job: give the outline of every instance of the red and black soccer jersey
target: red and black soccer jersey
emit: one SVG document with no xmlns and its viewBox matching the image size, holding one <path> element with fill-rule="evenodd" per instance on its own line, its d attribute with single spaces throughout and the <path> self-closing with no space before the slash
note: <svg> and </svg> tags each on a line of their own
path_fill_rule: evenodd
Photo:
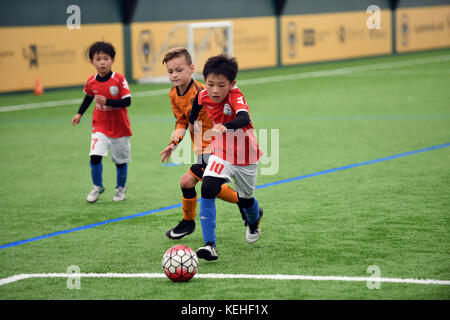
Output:
<svg viewBox="0 0 450 320">
<path fill-rule="evenodd" d="M 92 117 L 92 124 L 93 132 L 101 132 L 107 136 L 113 138 L 118 138 L 126 136 L 132 136 L 132 133 L 127 108 L 116 108 L 109 106 L 96 103 Z M 123 75 L 113 72 L 110 78 L 106 81 L 102 82 L 97 80 L 97 74 L 95 74 L 88 79 L 84 87 L 84 91 L 86 95 L 93 97 L 96 95 L 101 95 L 111 100 L 124 99 L 131 96 L 127 81 Z"/>
<path fill-rule="evenodd" d="M 262 153 L 259 149 L 254 131 L 251 121 L 248 125 L 240 129 L 234 130 L 229 130 L 221 135 L 214 137 L 213 144 L 214 149 L 213 154 L 235 165 L 247 165 L 257 163 Z M 199 92 L 198 99 L 198 104 L 203 106 L 213 124 L 223 124 L 231 121 L 235 119 L 238 112 L 250 112 L 245 99 L 239 88 L 234 87 L 223 101 L 216 103 L 209 97 L 206 89 Z"/>
</svg>

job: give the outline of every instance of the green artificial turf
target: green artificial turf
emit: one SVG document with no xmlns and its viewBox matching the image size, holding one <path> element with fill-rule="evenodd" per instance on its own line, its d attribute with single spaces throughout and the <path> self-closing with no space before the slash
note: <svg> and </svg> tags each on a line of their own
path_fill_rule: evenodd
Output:
<svg viewBox="0 0 450 320">
<path fill-rule="evenodd" d="M 314 176 L 310 174 L 444 144 L 450 142 L 450 61 L 431 62 L 337 75 L 255 84 L 248 81 L 260 78 L 412 60 L 450 55 L 450 51 L 441 51 L 245 72 L 239 73 L 238 84 L 245 96 L 258 137 L 262 130 L 278 130 L 279 146 L 264 151 L 274 160 L 279 155 L 278 172 L 273 175 L 258 175 L 258 186 L 296 177 L 308 177 L 258 189 L 255 195 L 264 210 L 261 238 L 255 245 L 245 243 L 245 231 L 237 206 L 217 200 L 217 242 L 219 260 L 212 262 L 200 261 L 198 273 L 267 274 L 368 277 L 367 268 L 372 265 L 379 266 L 382 277 L 398 278 L 450 280 L 450 146 Z M 190 165 L 161 166 L 159 153 L 167 144 L 175 123 L 167 95 L 141 96 L 133 96 L 129 114 L 134 135 L 131 139 L 133 161 L 129 165 L 127 200 L 122 203 L 112 203 L 115 181 L 115 167 L 109 158 L 104 160 L 103 171 L 106 190 L 95 205 L 84 201 L 91 188 L 89 161 L 92 105 L 77 127 L 69 122 L 78 109 L 78 104 L 0 113 L 1 180 L 0 189 L 0 246 L 19 241 L 150 211 L 181 203 L 179 180 Z M 26 279 L 0 286 L 0 299 L 269 299 L 450 299 L 450 286 L 444 285 L 382 283 L 380 289 L 369 290 L 365 282 L 295 280 L 205 279 L 195 277 L 189 283 L 173 283 L 166 278 L 146 279 L 81 278 L 81 290 L 68 290 L 65 278 Z M 171 241 L 163 234 L 182 218 L 180 207 L 78 230 L 0 249 L 0 279 L 23 273 L 65 273 L 69 266 L 77 265 L 83 273 L 161 273 L 161 259 L 166 249 L 176 244 L 186 244 L 195 250 L 203 244 L 199 216 L 195 233 L 181 240 Z M 0 96 L 0 107 L 22 104 L 82 98 L 81 88 L 49 91 L 38 97 L 28 94 L 12 94 Z M 131 84 L 132 94 L 169 87 Z"/>
</svg>

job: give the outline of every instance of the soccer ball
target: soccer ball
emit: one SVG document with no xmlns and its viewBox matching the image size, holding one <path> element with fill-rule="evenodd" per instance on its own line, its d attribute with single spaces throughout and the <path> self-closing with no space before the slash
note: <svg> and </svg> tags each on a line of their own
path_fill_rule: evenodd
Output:
<svg viewBox="0 0 450 320">
<path fill-rule="evenodd" d="M 184 245 L 177 245 L 168 249 L 164 255 L 162 261 L 162 267 L 167 277 L 171 280 L 175 282 L 186 282 L 193 278 L 197 271 L 198 267 L 198 259 L 196 254 L 191 248 Z"/>
</svg>

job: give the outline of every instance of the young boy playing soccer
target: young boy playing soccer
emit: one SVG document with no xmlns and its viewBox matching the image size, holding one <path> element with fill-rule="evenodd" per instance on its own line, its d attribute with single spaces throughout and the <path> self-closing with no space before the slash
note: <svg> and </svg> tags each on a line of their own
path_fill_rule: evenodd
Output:
<svg viewBox="0 0 450 320">
<path fill-rule="evenodd" d="M 125 200 L 126 185 L 128 164 L 131 160 L 130 147 L 130 138 L 132 134 L 127 109 L 131 103 L 131 94 L 125 76 L 111 71 L 115 56 L 115 49 L 110 43 L 96 42 L 90 47 L 89 52 L 90 63 L 95 67 L 97 72 L 88 79 L 84 87 L 85 97 L 77 113 L 72 120 L 72 125 L 77 125 L 92 101 L 95 100 L 95 108 L 92 115 L 92 132 L 90 154 L 90 164 L 93 187 L 87 198 L 88 203 L 93 203 L 98 200 L 99 196 L 104 190 L 102 179 L 102 157 L 107 156 L 109 148 L 112 160 L 116 166 L 117 179 L 113 201 L 121 201 Z"/>
<path fill-rule="evenodd" d="M 168 161 L 171 154 L 182 139 L 188 127 L 188 121 L 190 114 L 193 100 L 199 91 L 204 89 L 204 85 L 192 78 L 194 67 L 191 56 L 185 48 L 178 47 L 169 50 L 164 57 L 162 63 L 166 65 L 169 78 L 173 85 L 169 95 L 173 113 L 176 119 L 175 126 L 175 130 L 171 138 L 169 145 L 160 153 L 162 162 Z M 196 184 L 202 180 L 204 170 L 207 164 L 207 160 L 212 150 L 210 145 L 211 141 L 203 139 L 205 132 L 213 127 L 212 123 L 203 109 L 198 114 L 198 118 L 202 123 L 201 139 L 197 141 L 191 133 L 194 153 L 198 158 L 197 163 L 192 165 L 188 171 L 180 178 L 180 184 L 182 195 L 183 219 L 173 228 L 166 232 L 166 236 L 171 239 L 180 239 L 187 235 L 191 234 L 195 229 L 195 223 L 197 200 L 197 194 L 195 188 Z M 226 185 L 222 185 L 217 197 L 232 203 L 238 203 L 238 198 L 237 194 L 233 189 Z"/>
<path fill-rule="evenodd" d="M 206 89 L 200 91 L 193 104 L 189 120 L 189 130 L 194 132 L 194 124 L 201 110 L 205 110 L 214 124 L 212 130 L 215 134 L 213 141 L 213 153 L 209 158 L 207 166 L 203 175 L 200 204 L 200 219 L 205 246 L 197 249 L 197 257 L 209 260 L 218 260 L 215 231 L 216 223 L 216 214 L 215 199 L 223 184 L 234 178 L 236 190 L 239 196 L 239 204 L 243 209 L 247 220 L 246 241 L 251 244 L 259 239 L 261 232 L 261 223 L 263 212 L 254 196 L 257 174 L 257 170 L 259 159 L 262 153 L 258 147 L 249 114 L 249 109 L 241 92 L 235 85 L 238 68 L 237 59 L 223 55 L 210 57 L 204 65 L 203 73 Z"/>
</svg>

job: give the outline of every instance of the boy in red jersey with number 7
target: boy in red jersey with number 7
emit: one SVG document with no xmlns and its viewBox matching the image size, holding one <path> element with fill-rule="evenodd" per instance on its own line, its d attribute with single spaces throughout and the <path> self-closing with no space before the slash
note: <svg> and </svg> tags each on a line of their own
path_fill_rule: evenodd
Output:
<svg viewBox="0 0 450 320">
<path fill-rule="evenodd" d="M 88 79 L 84 87 L 85 97 L 77 113 L 72 120 L 72 125 L 77 125 L 92 101 L 95 100 L 95 108 L 92 115 L 92 132 L 90 154 L 90 163 L 93 186 L 86 200 L 91 203 L 96 202 L 104 189 L 102 178 L 102 157 L 107 156 L 109 148 L 111 155 L 111 159 L 115 163 L 117 176 L 115 193 L 112 201 L 121 201 L 125 200 L 126 185 L 128 164 L 131 160 L 130 145 L 131 130 L 127 110 L 131 103 L 131 94 L 125 76 L 110 70 L 115 57 L 115 49 L 110 43 L 96 42 L 90 47 L 89 52 L 90 63 L 96 68 L 97 73 Z"/>
<path fill-rule="evenodd" d="M 262 153 L 259 149 L 249 113 L 249 109 L 241 92 L 235 85 L 238 68 L 237 59 L 223 55 L 219 55 L 210 58 L 206 61 L 203 71 L 206 89 L 200 91 L 193 103 L 192 109 L 189 120 L 189 131 L 196 132 L 194 124 L 200 111 L 203 107 L 213 123 L 212 134 L 214 134 L 212 145 L 213 149 L 203 176 L 200 204 L 200 219 L 205 246 L 197 249 L 197 257 L 209 260 L 214 260 L 218 259 L 215 230 L 216 224 L 216 214 L 215 199 L 223 183 L 234 181 L 239 203 L 245 214 L 247 225 L 245 238 L 248 244 L 254 243 L 259 239 L 261 232 L 261 223 L 263 212 L 254 196 L 257 176 L 258 163 Z"/>
</svg>

